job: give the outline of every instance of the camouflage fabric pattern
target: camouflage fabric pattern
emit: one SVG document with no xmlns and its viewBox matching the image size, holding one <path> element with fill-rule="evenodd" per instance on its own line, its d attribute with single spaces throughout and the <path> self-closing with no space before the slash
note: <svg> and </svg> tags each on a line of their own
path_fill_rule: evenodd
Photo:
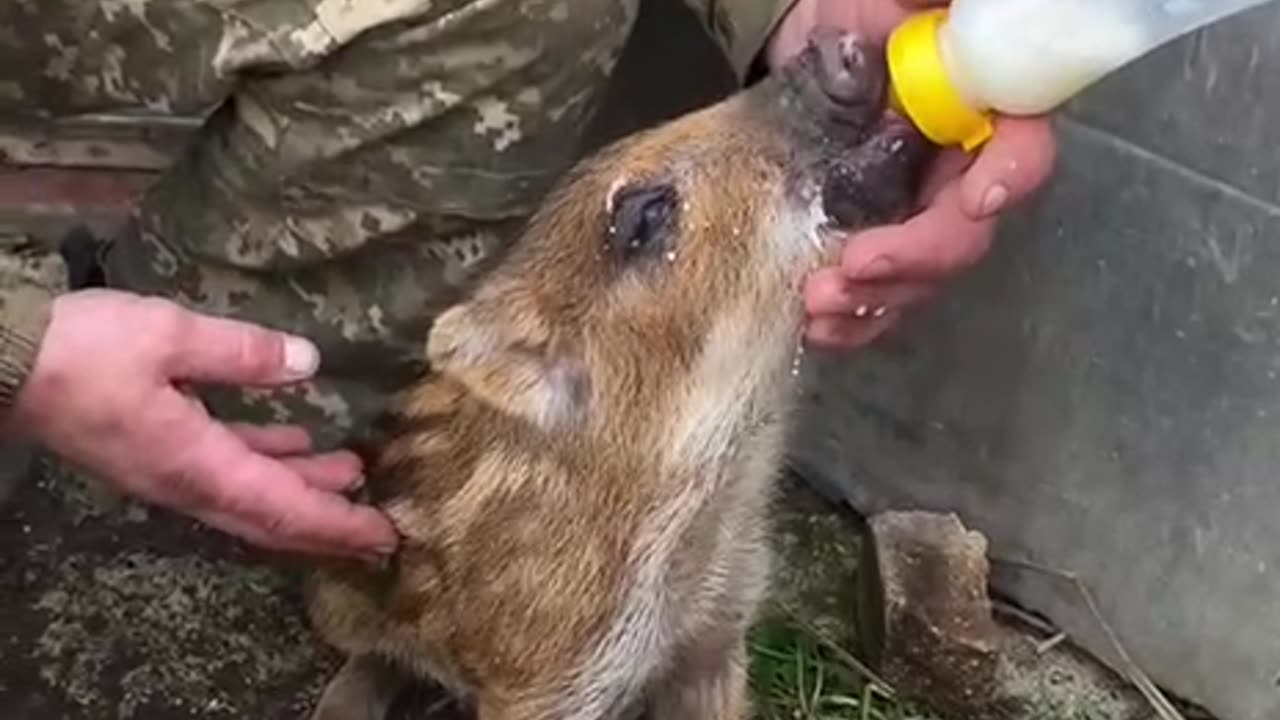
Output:
<svg viewBox="0 0 1280 720">
<path fill-rule="evenodd" d="M 0 111 L 60 114 L 125 109 L 209 114 L 197 138 L 153 190 L 103 257 L 109 285 L 137 292 L 164 295 L 200 311 L 245 319 L 308 336 L 321 346 L 323 364 L 316 381 L 272 391 L 212 390 L 205 397 L 214 413 L 228 419 L 303 422 L 323 445 L 342 444 L 380 410 L 388 395 L 414 371 L 431 317 L 456 299 L 501 255 L 552 182 L 566 169 L 630 32 L 641 0 L 14 0 L 0 8 Z M 726 3 L 687 0 L 742 74 L 784 2 L 777 0 Z"/>
<path fill-rule="evenodd" d="M 37 349 L 32 339 L 40 334 L 48 322 L 50 309 L 47 299 L 65 289 L 66 271 L 60 257 L 48 253 L 24 236 L 0 234 L 0 316 L 5 319 L 0 325 L 0 408 L 10 405 L 24 377 L 22 363 L 35 355 Z"/>
</svg>

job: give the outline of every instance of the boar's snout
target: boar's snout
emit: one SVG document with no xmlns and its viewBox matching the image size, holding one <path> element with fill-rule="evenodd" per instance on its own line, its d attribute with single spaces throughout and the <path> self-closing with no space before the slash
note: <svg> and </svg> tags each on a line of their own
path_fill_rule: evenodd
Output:
<svg viewBox="0 0 1280 720">
<path fill-rule="evenodd" d="M 851 229 L 900 217 L 910 206 L 934 148 L 916 128 L 889 106 L 889 75 L 884 47 L 858 34 L 821 25 L 810 31 L 805 48 L 782 70 L 784 100 L 779 105 L 789 141 L 802 157 L 814 158 L 799 171 L 818 178 L 825 212 L 836 225 Z"/>
<path fill-rule="evenodd" d="M 859 108 L 866 108 L 879 105 L 883 96 L 887 80 L 884 60 L 874 47 L 866 43 L 856 34 L 827 27 L 819 27 L 812 32 L 808 41 L 816 54 L 817 60 L 816 66 L 818 86 L 828 99 L 840 106 Z"/>
</svg>

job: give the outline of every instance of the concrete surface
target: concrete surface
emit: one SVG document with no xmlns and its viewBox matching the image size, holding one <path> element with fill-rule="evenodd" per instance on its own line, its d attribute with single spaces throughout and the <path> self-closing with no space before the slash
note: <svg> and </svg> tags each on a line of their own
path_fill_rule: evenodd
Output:
<svg viewBox="0 0 1280 720">
<path fill-rule="evenodd" d="M 1009 218 L 989 259 L 883 343 L 854 359 L 823 356 L 812 370 L 809 424 L 798 441 L 795 460 L 814 478 L 869 514 L 890 508 L 953 511 L 989 537 L 995 558 L 1028 561 L 1077 575 L 1098 601 L 1102 620 L 1091 614 L 1076 587 L 1053 573 L 1019 570 L 997 561 L 997 588 L 1050 617 L 1101 657 L 1127 668 L 1102 629 L 1109 623 L 1131 656 L 1156 682 L 1230 720 L 1277 720 L 1280 712 L 1280 452 L 1280 11 L 1273 3 L 1168 46 L 1088 91 L 1060 120 L 1061 164 L 1051 187 L 1031 206 Z"/>
</svg>

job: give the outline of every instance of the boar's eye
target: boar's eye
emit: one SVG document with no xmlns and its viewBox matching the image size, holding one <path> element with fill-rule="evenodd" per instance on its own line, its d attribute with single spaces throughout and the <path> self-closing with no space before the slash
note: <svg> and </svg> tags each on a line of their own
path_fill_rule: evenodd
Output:
<svg viewBox="0 0 1280 720">
<path fill-rule="evenodd" d="M 678 190 L 671 184 L 625 186 L 617 190 L 611 199 L 611 215 L 607 244 L 616 257 L 625 262 L 662 251 L 674 238 L 678 200 Z"/>
</svg>

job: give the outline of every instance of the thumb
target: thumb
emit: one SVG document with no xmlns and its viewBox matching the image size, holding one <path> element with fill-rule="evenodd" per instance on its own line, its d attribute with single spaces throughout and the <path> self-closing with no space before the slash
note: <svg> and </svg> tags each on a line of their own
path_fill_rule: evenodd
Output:
<svg viewBox="0 0 1280 720">
<path fill-rule="evenodd" d="M 266 385 L 298 381 L 312 376 L 320 365 L 319 351 L 310 340 L 249 323 L 179 310 L 181 316 L 170 347 L 164 350 L 165 367 L 170 377 L 181 380 L 210 382 L 239 385 Z"/>
</svg>

